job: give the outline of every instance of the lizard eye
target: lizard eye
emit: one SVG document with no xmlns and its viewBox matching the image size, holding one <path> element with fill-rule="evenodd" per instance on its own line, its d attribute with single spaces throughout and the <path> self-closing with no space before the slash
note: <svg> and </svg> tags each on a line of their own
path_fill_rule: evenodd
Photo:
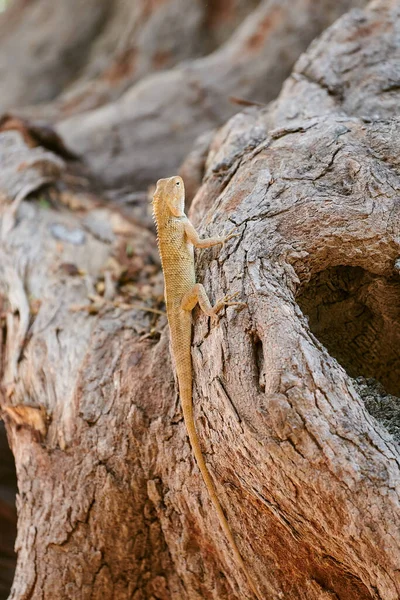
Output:
<svg viewBox="0 0 400 600">
<path fill-rule="evenodd" d="M 180 184 L 179 180 L 178 182 L 177 180 L 176 185 L 179 186 Z"/>
</svg>

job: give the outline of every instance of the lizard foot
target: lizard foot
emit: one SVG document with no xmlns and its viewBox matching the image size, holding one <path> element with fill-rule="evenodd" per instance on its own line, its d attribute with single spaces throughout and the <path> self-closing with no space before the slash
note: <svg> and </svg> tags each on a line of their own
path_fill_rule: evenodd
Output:
<svg viewBox="0 0 400 600">
<path fill-rule="evenodd" d="M 211 317 L 214 323 L 217 323 L 219 319 L 218 312 L 225 306 L 241 306 L 243 307 L 248 305 L 244 302 L 236 301 L 231 301 L 239 295 L 239 291 L 235 293 L 230 295 L 227 295 L 221 299 L 217 301 L 213 308 L 213 314 Z"/>
<path fill-rule="evenodd" d="M 223 239 L 222 245 L 224 248 L 225 243 L 230 240 L 230 239 L 235 238 L 240 236 L 240 233 L 238 233 L 238 227 L 236 226 L 234 226 Z"/>
</svg>

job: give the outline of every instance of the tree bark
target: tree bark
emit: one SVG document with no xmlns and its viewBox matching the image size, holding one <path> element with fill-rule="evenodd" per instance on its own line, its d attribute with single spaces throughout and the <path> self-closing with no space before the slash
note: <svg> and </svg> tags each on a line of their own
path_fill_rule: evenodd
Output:
<svg viewBox="0 0 400 600">
<path fill-rule="evenodd" d="M 263 598 L 301 600 L 397 600 L 400 593 L 399 474 L 400 316 L 399 92 L 400 71 L 399 2 L 381 0 L 346 14 L 324 32 L 299 59 L 276 101 L 265 107 L 253 106 L 232 117 L 206 144 L 194 150 L 195 178 L 204 177 L 190 209 L 202 235 L 220 234 L 235 225 L 240 235 L 220 250 L 211 249 L 197 253 L 198 277 L 213 300 L 235 291 L 247 305 L 243 311 L 227 308 L 216 326 L 197 310 L 194 314 L 193 357 L 195 417 L 203 449 L 241 553 Z M 70 148 L 88 158 L 90 177 L 67 153 L 59 138 L 30 129 L 29 123 L 16 119 L 0 133 L 1 242 L 0 285 L 5 313 L 2 331 L 2 412 L 16 462 L 18 482 L 18 563 L 10 600 L 90 598 L 182 600 L 251 598 L 243 573 L 237 569 L 192 456 L 182 418 L 169 352 L 168 331 L 162 309 L 162 281 L 154 234 L 142 205 L 134 215 L 93 193 L 92 175 L 103 170 L 102 185 L 118 186 L 128 181 L 140 189 L 177 165 L 199 132 L 219 125 L 231 112 L 212 100 L 219 118 L 206 118 L 192 106 L 193 77 L 210 77 L 229 94 L 236 90 L 227 80 L 243 77 L 245 64 L 263 70 L 244 55 L 240 75 L 220 66 L 252 39 L 261 62 L 268 41 L 254 35 L 256 21 L 278 37 L 283 10 L 288 20 L 291 10 L 263 3 L 225 47 L 210 56 L 143 81 L 114 104 L 58 123 L 57 131 Z M 153 114 L 155 134 L 145 139 L 143 104 L 165 82 L 165 96 Z M 144 129 L 132 142 L 125 137 L 107 171 L 114 122 L 122 131 L 128 122 Z M 189 134 L 171 138 L 171 160 L 164 152 L 175 114 L 186 109 Z M 154 154 L 142 177 L 139 149 L 149 158 L 150 147 Z M 241 88 L 259 100 L 256 79 Z"/>
</svg>

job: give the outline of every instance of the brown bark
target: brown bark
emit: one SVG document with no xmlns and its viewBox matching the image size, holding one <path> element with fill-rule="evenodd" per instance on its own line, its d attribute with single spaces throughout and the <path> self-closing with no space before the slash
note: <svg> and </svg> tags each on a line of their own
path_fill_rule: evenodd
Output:
<svg viewBox="0 0 400 600">
<path fill-rule="evenodd" d="M 319 38 L 299 60 L 277 99 L 266 108 L 251 107 L 234 116 L 211 140 L 207 157 L 202 143 L 192 152 L 193 182 L 204 172 L 203 184 L 193 200 L 191 215 L 203 234 L 217 234 L 235 224 L 241 236 L 221 250 L 207 250 L 197 254 L 198 276 L 213 299 L 236 291 L 248 307 L 239 312 L 229 307 L 216 327 L 195 310 L 193 349 L 195 415 L 204 452 L 243 556 L 265 599 L 318 600 L 397 600 L 400 590 L 398 401 L 400 368 L 399 191 L 399 90 L 400 72 L 399 3 L 385 0 L 343 16 Z M 162 282 L 153 231 L 140 211 L 129 217 L 126 208 L 101 201 L 58 143 L 51 149 L 19 121 L 19 131 L 0 132 L 0 182 L 2 197 L 0 284 L 6 312 L 2 348 L 2 409 L 16 463 L 18 482 L 18 565 L 10 599 L 70 598 L 194 599 L 251 598 L 243 574 L 237 570 L 194 462 L 184 428 L 169 355 L 165 316 L 161 315 Z M 249 40 L 251 16 L 227 46 L 215 54 L 141 83 L 131 97 L 162 81 L 186 82 L 189 71 L 198 75 L 207 66 L 215 79 L 220 58 Z M 128 165 L 140 172 L 139 151 L 125 141 L 103 179 L 119 186 L 128 176 Z M 155 157 L 142 179 L 135 174 L 130 181 L 146 183 L 172 167 L 161 146 L 166 133 L 157 131 L 147 142 Z M 219 119 L 196 125 L 188 90 L 170 85 L 170 112 L 186 109 L 192 139 Z M 111 122 L 105 120 L 104 130 L 83 149 L 93 170 L 104 168 Z M 57 128 L 75 151 L 71 138 L 100 124 L 98 112 L 74 117 Z M 225 68 L 218 83 L 232 94 Z M 122 98 L 118 114 L 121 131 L 126 124 Z M 177 165 L 177 137 L 171 140 L 170 151 Z M 156 124 L 166 121 L 165 111 L 152 115 Z M 103 116 L 116 108 L 105 106 Z"/>
</svg>

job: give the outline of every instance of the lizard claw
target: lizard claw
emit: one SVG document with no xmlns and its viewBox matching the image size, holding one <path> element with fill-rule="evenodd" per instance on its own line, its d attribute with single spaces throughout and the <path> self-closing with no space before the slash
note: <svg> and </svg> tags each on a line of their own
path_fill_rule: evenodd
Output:
<svg viewBox="0 0 400 600">
<path fill-rule="evenodd" d="M 223 246 L 224 246 L 226 242 L 233 238 L 239 237 L 240 235 L 237 230 L 239 228 L 236 226 L 234 226 L 223 239 L 222 247 Z"/>
<path fill-rule="evenodd" d="M 219 302 L 223 303 L 225 305 L 230 302 L 239 295 L 239 292 L 235 292 L 235 293 L 224 296 Z"/>
<path fill-rule="evenodd" d="M 219 319 L 217 313 L 225 306 L 241 306 L 243 307 L 248 305 L 244 302 L 236 301 L 231 301 L 239 295 L 239 292 L 235 292 L 234 294 L 228 295 L 217 301 L 213 309 L 213 314 L 212 318 L 214 323 L 217 323 Z"/>
<path fill-rule="evenodd" d="M 217 313 L 218 312 L 214 312 L 211 316 L 212 323 L 213 325 L 217 325 L 219 321 L 219 317 Z"/>
</svg>

